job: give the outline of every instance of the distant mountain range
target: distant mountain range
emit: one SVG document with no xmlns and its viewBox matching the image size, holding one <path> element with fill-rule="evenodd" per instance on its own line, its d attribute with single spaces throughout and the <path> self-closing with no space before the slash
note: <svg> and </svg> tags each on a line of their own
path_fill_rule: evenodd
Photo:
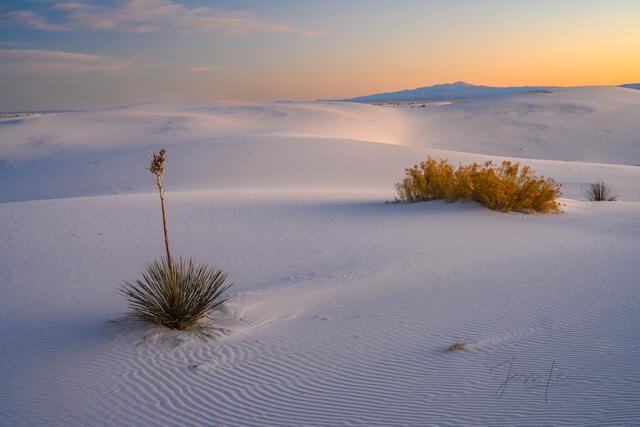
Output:
<svg viewBox="0 0 640 427">
<path fill-rule="evenodd" d="M 552 91 L 555 87 L 549 86 L 496 87 L 474 85 L 463 82 L 458 82 L 454 83 L 437 85 L 408 90 L 363 96 L 348 99 L 334 100 L 334 101 L 357 102 L 380 102 L 411 101 L 461 99 L 475 99 L 513 93 L 522 93 L 534 91 Z M 621 86 L 640 90 L 640 84 L 628 84 Z"/>
</svg>

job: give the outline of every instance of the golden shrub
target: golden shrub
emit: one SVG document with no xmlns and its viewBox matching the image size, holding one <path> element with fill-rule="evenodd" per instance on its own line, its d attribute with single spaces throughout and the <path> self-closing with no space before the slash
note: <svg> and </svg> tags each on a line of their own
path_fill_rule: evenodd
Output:
<svg viewBox="0 0 640 427">
<path fill-rule="evenodd" d="M 550 178 L 537 177 L 528 166 L 520 167 L 519 163 L 505 161 L 499 166 L 495 166 L 490 161 L 483 164 L 459 165 L 456 170 L 445 160 L 437 161 L 429 156 L 426 161 L 405 170 L 406 176 L 401 183 L 396 184 L 399 202 L 413 202 L 435 200 L 445 200 L 452 202 L 461 199 L 474 200 L 493 210 L 524 212 L 558 212 L 560 207 L 558 200 L 560 194 L 560 185 Z"/>
</svg>

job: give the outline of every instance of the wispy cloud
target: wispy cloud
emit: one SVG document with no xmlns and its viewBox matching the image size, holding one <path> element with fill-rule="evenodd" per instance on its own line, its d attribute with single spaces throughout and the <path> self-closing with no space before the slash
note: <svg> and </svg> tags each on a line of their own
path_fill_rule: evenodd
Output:
<svg viewBox="0 0 640 427">
<path fill-rule="evenodd" d="M 189 71 L 194 72 L 204 72 L 217 71 L 222 69 L 224 67 L 217 65 L 215 66 L 197 66 L 188 68 Z"/>
<path fill-rule="evenodd" d="M 276 32 L 287 33 L 293 31 L 290 27 L 273 23 L 258 17 L 253 12 L 233 11 L 221 11 L 217 9 L 208 7 L 190 9 L 182 8 L 177 16 L 174 17 L 173 24 L 183 28 L 190 28 L 198 31 L 207 32 L 218 32 L 225 33 L 229 35 L 238 34 L 245 34 L 255 32 Z M 148 1 L 162 1 L 160 0 L 145 0 Z"/>
<path fill-rule="evenodd" d="M 61 3 L 57 3 L 50 9 L 57 10 L 72 10 L 83 9 L 89 6 L 86 4 L 75 2 L 59 2 Z"/>
<path fill-rule="evenodd" d="M 22 42 L 8 41 L 0 41 L 0 46 L 6 46 L 11 47 L 22 46 L 26 44 L 27 43 Z"/>
<path fill-rule="evenodd" d="M 317 38 L 323 36 L 325 33 L 317 31 L 305 30 L 301 30 L 299 33 L 303 36 L 309 38 Z"/>
<path fill-rule="evenodd" d="M 13 19 L 28 28 L 51 31 L 63 31 L 71 29 L 82 29 L 144 33 L 154 32 L 164 27 L 188 29 L 203 32 L 216 32 L 231 35 L 263 32 L 294 33 L 294 28 L 259 17 L 255 13 L 246 11 L 226 11 L 211 7 L 201 7 L 191 8 L 171 0 L 126 0 L 115 6 L 103 6 L 95 3 L 59 2 L 50 8 L 58 14 L 62 14 L 60 22 L 52 23 L 44 14 L 31 11 L 14 11 L 0 15 L 4 20 Z"/>
<path fill-rule="evenodd" d="M 126 62 L 102 56 L 60 51 L 29 49 L 0 49 L 0 73 L 13 74 L 36 74 L 40 75 L 63 74 L 93 71 L 117 71 L 122 69 L 127 66 Z"/>
<path fill-rule="evenodd" d="M 66 31 L 71 29 L 71 27 L 67 25 L 51 23 L 44 16 L 32 11 L 21 10 L 4 13 L 0 15 L 0 17 L 4 23 L 17 22 L 28 28 L 49 31 Z"/>
</svg>

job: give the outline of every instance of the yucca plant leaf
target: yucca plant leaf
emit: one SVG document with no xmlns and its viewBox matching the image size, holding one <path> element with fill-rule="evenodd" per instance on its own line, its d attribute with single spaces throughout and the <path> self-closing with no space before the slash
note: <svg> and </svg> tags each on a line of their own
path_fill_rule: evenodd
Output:
<svg viewBox="0 0 640 427">
<path fill-rule="evenodd" d="M 141 278 L 131 282 L 125 282 L 120 290 L 128 302 L 131 310 L 130 315 L 134 318 L 174 329 L 186 329 L 228 300 L 222 296 L 233 284 L 226 284 L 227 274 L 218 269 L 205 265 L 197 265 L 191 259 L 185 260 L 181 258 L 177 262 L 173 261 L 171 269 L 166 259 L 160 261 L 154 260 L 142 274 Z"/>
</svg>

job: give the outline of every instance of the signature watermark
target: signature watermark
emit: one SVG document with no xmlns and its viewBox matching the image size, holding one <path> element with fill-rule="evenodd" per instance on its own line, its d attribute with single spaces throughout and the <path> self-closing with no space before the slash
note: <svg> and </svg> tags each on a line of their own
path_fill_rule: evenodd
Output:
<svg viewBox="0 0 640 427">
<path fill-rule="evenodd" d="M 501 399 L 509 387 L 513 387 L 517 385 L 538 390 L 544 390 L 544 402 L 548 403 L 551 388 L 553 384 L 564 382 L 568 380 L 569 376 L 560 372 L 555 360 L 552 360 L 550 364 L 545 370 L 535 371 L 521 371 L 515 364 L 516 358 L 515 356 L 494 366 L 490 370 L 491 376 L 497 376 L 502 380 L 494 394 L 496 399 Z"/>
</svg>

